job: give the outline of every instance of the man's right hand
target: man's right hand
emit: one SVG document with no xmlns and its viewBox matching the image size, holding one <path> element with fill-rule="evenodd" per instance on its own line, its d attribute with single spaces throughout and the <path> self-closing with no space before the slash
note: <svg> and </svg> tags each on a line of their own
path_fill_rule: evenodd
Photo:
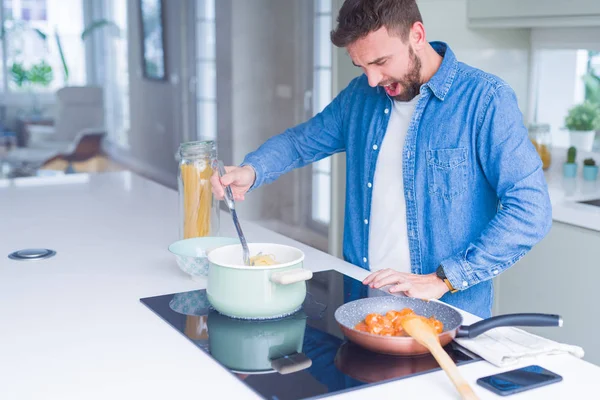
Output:
<svg viewBox="0 0 600 400">
<path fill-rule="evenodd" d="M 222 200 L 224 196 L 224 190 L 223 186 L 230 186 L 234 197 L 235 202 L 244 200 L 246 193 L 254 183 L 256 178 L 256 174 L 254 170 L 251 166 L 247 165 L 242 167 L 230 166 L 225 166 L 226 174 L 219 179 L 218 172 L 214 172 L 210 180 L 212 185 L 212 192 L 217 199 Z"/>
</svg>

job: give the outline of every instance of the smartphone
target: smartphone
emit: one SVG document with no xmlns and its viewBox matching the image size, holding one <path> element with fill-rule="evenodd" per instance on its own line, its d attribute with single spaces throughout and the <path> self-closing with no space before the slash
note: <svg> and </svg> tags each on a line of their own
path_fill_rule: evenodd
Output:
<svg viewBox="0 0 600 400">
<path fill-rule="evenodd" d="M 499 395 L 504 396 L 510 395 L 557 382 L 562 381 L 562 376 L 536 365 L 529 366 L 477 379 L 477 384 Z"/>
</svg>

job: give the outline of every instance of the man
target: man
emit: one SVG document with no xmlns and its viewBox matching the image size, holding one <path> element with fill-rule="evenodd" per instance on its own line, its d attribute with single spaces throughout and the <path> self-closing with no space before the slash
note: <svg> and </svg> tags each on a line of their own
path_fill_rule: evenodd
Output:
<svg viewBox="0 0 600 400">
<path fill-rule="evenodd" d="M 343 252 L 345 260 L 372 272 L 362 283 L 413 297 L 432 299 L 436 298 L 484 318 L 490 316 L 493 300 L 492 279 L 515 263 L 546 235 L 551 225 L 551 208 L 541 162 L 527 135 L 513 90 L 499 78 L 459 62 L 447 44 L 440 42 L 427 43 L 423 22 L 415 0 L 346 0 L 339 13 L 337 29 L 330 34 L 333 44 L 346 49 L 352 62 L 365 73 L 356 78 L 319 114 L 308 121 L 271 138 L 256 151 L 247 155 L 240 167 L 229 167 L 221 180 L 212 176 L 213 191 L 220 199 L 224 193 L 221 184 L 231 186 L 236 200 L 243 200 L 247 192 L 274 180 L 282 174 L 335 153 L 345 151 L 347 162 L 346 209 Z"/>
</svg>

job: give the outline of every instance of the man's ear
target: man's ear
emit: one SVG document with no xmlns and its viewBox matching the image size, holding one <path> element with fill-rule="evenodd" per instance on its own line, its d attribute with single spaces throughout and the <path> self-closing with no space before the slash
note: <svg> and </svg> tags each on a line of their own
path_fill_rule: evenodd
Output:
<svg viewBox="0 0 600 400">
<path fill-rule="evenodd" d="M 409 33 L 409 41 L 412 45 L 415 50 L 419 50 L 427 43 L 424 25 L 422 22 L 415 22 L 412 26 Z"/>
</svg>

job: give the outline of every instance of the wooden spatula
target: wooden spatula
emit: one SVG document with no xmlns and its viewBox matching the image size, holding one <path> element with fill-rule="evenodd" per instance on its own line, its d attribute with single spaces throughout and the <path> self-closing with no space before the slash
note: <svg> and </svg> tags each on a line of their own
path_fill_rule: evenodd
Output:
<svg viewBox="0 0 600 400">
<path fill-rule="evenodd" d="M 438 336 L 433 327 L 427 323 L 424 317 L 415 315 L 403 316 L 401 322 L 402 328 L 413 338 L 428 349 L 456 387 L 462 398 L 468 400 L 476 400 L 478 398 L 468 383 L 464 379 L 460 373 L 456 365 L 440 344 Z"/>
</svg>

